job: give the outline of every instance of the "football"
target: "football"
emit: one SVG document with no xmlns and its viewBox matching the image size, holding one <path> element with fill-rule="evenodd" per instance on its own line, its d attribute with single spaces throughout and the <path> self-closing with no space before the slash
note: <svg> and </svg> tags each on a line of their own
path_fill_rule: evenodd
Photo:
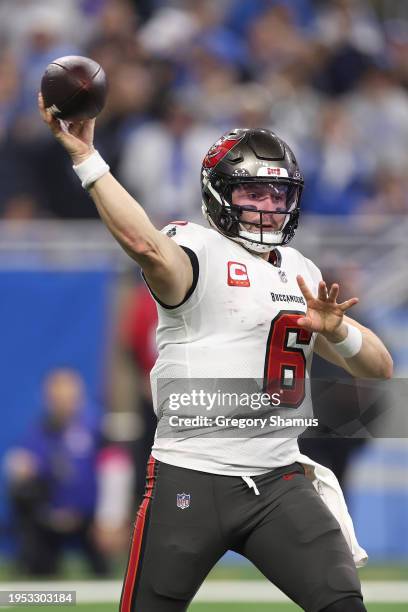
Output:
<svg viewBox="0 0 408 612">
<path fill-rule="evenodd" d="M 46 108 L 50 109 L 56 118 L 70 121 L 90 119 L 97 116 L 103 108 L 106 100 L 107 90 L 107 82 L 105 72 L 99 64 L 90 58 L 79 56 L 64 56 L 53 61 L 47 67 L 41 81 L 41 91 Z"/>
</svg>

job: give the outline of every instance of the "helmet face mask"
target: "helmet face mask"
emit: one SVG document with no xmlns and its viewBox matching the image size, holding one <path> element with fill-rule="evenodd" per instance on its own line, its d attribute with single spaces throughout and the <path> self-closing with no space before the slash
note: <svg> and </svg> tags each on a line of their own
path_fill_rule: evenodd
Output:
<svg viewBox="0 0 408 612">
<path fill-rule="evenodd" d="M 222 137 L 209 151 L 203 162 L 201 181 L 203 201 L 203 212 L 210 224 L 223 234 L 254 252 L 267 252 L 280 245 L 286 244 L 294 236 L 299 214 L 299 205 L 303 184 L 303 178 L 300 173 L 294 156 L 288 145 L 267 129 L 243 129 L 234 131 Z"/>
</svg>

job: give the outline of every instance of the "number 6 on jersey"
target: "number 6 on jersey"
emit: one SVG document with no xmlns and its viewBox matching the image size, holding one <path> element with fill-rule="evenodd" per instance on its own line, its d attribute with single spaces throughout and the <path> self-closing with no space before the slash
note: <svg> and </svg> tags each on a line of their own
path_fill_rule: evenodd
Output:
<svg viewBox="0 0 408 612">
<path fill-rule="evenodd" d="M 289 344 L 309 345 L 313 333 L 299 327 L 297 323 L 298 317 L 305 314 L 303 312 L 290 310 L 292 311 L 280 311 L 276 317 L 272 320 L 267 342 L 264 372 L 264 391 L 270 394 L 276 393 L 280 395 L 280 407 L 287 407 L 296 408 L 300 406 L 305 396 L 306 359 L 302 349 Z M 290 334 L 295 334 L 295 343 L 291 342 Z"/>
</svg>

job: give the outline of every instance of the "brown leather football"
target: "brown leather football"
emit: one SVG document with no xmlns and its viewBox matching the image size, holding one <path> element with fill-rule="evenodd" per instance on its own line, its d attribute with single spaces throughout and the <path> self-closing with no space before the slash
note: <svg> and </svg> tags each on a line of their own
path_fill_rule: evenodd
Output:
<svg viewBox="0 0 408 612">
<path fill-rule="evenodd" d="M 107 82 L 105 72 L 99 64 L 90 58 L 79 56 L 65 56 L 55 60 L 48 65 L 41 81 L 41 92 L 43 96 L 46 108 L 50 108 L 56 118 L 70 121 L 86 119 L 96 117 L 104 107 L 107 93 Z"/>
</svg>

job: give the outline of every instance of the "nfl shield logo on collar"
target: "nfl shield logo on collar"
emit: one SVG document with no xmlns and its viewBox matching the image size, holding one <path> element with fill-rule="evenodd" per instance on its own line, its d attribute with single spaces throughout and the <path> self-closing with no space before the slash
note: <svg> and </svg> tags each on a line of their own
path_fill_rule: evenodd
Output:
<svg viewBox="0 0 408 612">
<path fill-rule="evenodd" d="M 190 494 L 182 493 L 178 493 L 177 496 L 177 507 L 181 509 L 187 509 L 190 505 L 190 500 L 191 496 Z"/>
<path fill-rule="evenodd" d="M 278 268 L 278 273 L 280 278 L 283 283 L 287 283 L 288 281 L 288 279 L 285 272 L 283 270 L 279 269 Z"/>
</svg>

